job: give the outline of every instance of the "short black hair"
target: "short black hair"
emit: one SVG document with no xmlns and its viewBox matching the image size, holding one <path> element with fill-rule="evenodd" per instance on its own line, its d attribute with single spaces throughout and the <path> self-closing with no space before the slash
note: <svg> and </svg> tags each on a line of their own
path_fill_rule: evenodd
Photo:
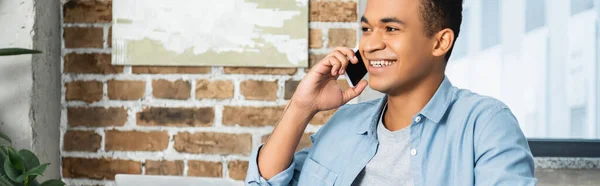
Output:
<svg viewBox="0 0 600 186">
<path fill-rule="evenodd" d="M 446 61 L 449 59 L 453 48 L 459 35 L 461 22 L 462 22 L 462 10 L 463 0 L 421 0 L 421 17 L 424 23 L 426 36 L 431 37 L 439 31 L 443 29 L 447 28 L 451 29 L 454 33 L 454 42 L 445 57 Z"/>
</svg>

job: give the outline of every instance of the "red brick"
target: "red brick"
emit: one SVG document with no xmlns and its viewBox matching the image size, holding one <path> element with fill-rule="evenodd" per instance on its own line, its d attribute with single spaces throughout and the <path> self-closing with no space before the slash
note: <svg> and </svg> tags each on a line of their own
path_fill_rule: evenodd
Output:
<svg viewBox="0 0 600 186">
<path fill-rule="evenodd" d="M 328 40 L 328 46 L 329 48 L 342 47 L 348 47 L 352 48 L 356 46 L 356 42 L 357 34 L 355 29 L 350 29 L 338 28 L 336 29 L 329 29 Z"/>
<path fill-rule="evenodd" d="M 126 123 L 127 119 L 127 110 L 124 108 L 114 108 L 92 107 L 71 107 L 67 109 L 67 122 L 69 126 L 74 127 L 84 126 L 89 127 L 97 127 L 118 126 L 122 126 Z"/>
<path fill-rule="evenodd" d="M 65 48 L 103 48 L 103 28 L 99 27 L 64 27 L 64 36 Z"/>
<path fill-rule="evenodd" d="M 170 81 L 160 79 L 162 80 L 153 80 L 152 83 L 153 92 L 152 93 L 155 98 L 168 99 L 173 99 L 184 100 L 189 98 L 190 96 L 191 89 L 191 85 L 188 81 L 182 80 Z"/>
<path fill-rule="evenodd" d="M 112 26 L 110 27 L 109 28 L 107 39 L 108 48 L 112 48 Z"/>
<path fill-rule="evenodd" d="M 277 99 L 278 86 L 277 81 L 263 81 L 247 80 L 240 83 L 240 91 L 243 96 L 248 100 L 264 100 L 273 101 Z"/>
<path fill-rule="evenodd" d="M 169 141 L 169 136 L 166 131 L 162 132 L 151 132 L 129 131 L 123 131 L 111 130 L 106 132 L 106 150 L 111 151 L 111 150 L 118 151 L 161 151 L 166 149 L 168 145 Z"/>
<path fill-rule="evenodd" d="M 100 135 L 93 131 L 67 131 L 64 135 L 64 151 L 79 151 L 96 152 L 100 148 L 102 139 Z"/>
<path fill-rule="evenodd" d="M 144 126 L 171 126 L 190 127 L 194 127 L 211 126 L 213 122 L 215 114 L 213 108 L 206 107 L 200 108 L 176 108 L 154 107 L 146 108 L 141 112 L 137 114 L 137 125 Z"/>
<path fill-rule="evenodd" d="M 188 160 L 188 176 L 207 177 L 222 177 L 222 171 L 223 167 L 221 162 L 217 162 L 201 161 L 190 160 L 189 162 Z"/>
<path fill-rule="evenodd" d="M 314 49 L 323 47 L 323 34 L 321 29 L 310 29 L 309 34 L 309 48 Z"/>
<path fill-rule="evenodd" d="M 109 99 L 114 100 L 137 100 L 143 97 L 145 92 L 145 86 L 146 82 L 142 81 L 126 80 L 107 80 L 108 95 Z"/>
<path fill-rule="evenodd" d="M 350 1 L 310 1 L 310 11 L 309 20 L 312 22 L 357 22 L 357 6 L 356 2 Z"/>
<path fill-rule="evenodd" d="M 286 100 L 290 100 L 292 98 L 293 94 L 295 91 L 300 82 L 301 81 L 290 80 L 292 81 L 287 81 L 285 82 L 284 93 L 284 99 Z"/>
<path fill-rule="evenodd" d="M 73 82 L 66 83 L 66 93 L 65 98 L 69 101 L 74 100 L 78 100 L 90 103 L 102 100 L 103 94 L 103 83 L 98 81 L 75 81 Z"/>
<path fill-rule="evenodd" d="M 213 81 L 207 80 L 199 80 L 196 82 L 196 86 L 195 93 L 196 99 L 226 99 L 233 98 L 234 90 L 234 86 L 232 81 L 230 80 L 217 80 Z"/>
<path fill-rule="evenodd" d="M 63 6 L 63 21 L 66 23 L 108 23 L 112 21 L 112 1 L 108 0 L 71 0 L 66 2 Z"/>
<path fill-rule="evenodd" d="M 94 159 L 82 158 L 62 157 L 62 176 L 65 178 L 84 178 L 97 180 L 101 180 L 105 179 L 110 180 L 114 180 L 115 174 L 141 174 L 141 163 L 139 162 L 128 160 L 106 159 Z"/>
<path fill-rule="evenodd" d="M 123 66 L 113 66 L 111 63 L 111 54 L 102 54 L 98 53 L 88 54 L 83 54 L 71 53 L 64 56 L 64 73 L 91 74 L 114 74 L 123 72 Z"/>
<path fill-rule="evenodd" d="M 244 106 L 240 107 L 226 106 L 223 111 L 223 125 L 228 126 L 232 126 L 238 124 L 242 126 L 250 126 L 255 127 L 268 126 L 272 126 L 276 125 L 282 115 L 284 108 L 282 107 L 250 107 Z"/>
<path fill-rule="evenodd" d="M 177 134 L 174 138 L 175 143 L 174 147 L 178 152 L 191 153 L 216 154 L 249 154 L 251 149 L 252 144 L 251 143 L 252 139 L 251 135 L 247 134 L 232 134 L 224 133 L 202 132 L 194 133 L 182 132 Z"/>
<path fill-rule="evenodd" d="M 165 175 L 178 176 L 182 176 L 183 174 L 184 165 L 183 161 L 179 160 L 175 161 L 152 161 L 148 160 L 150 161 L 146 161 L 145 165 L 146 175 Z"/>
</svg>

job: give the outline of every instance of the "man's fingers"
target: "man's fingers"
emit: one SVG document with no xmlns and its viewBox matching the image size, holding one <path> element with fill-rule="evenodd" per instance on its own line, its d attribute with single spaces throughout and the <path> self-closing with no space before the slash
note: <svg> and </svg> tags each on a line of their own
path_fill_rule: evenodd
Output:
<svg viewBox="0 0 600 186">
<path fill-rule="evenodd" d="M 348 89 L 343 92 L 343 102 L 346 103 L 361 94 L 368 84 L 366 80 L 361 80 L 355 87 L 351 88 Z"/>
<path fill-rule="evenodd" d="M 325 69 L 333 76 L 338 76 L 344 73 L 346 68 L 348 64 L 348 58 L 354 64 L 358 62 L 358 60 L 351 49 L 346 47 L 337 47 L 324 57 L 319 63 L 319 70 L 314 70 L 319 73 L 324 75 Z"/>
<path fill-rule="evenodd" d="M 313 71 L 324 76 L 327 76 L 332 73 L 333 64 L 330 61 L 331 57 L 325 57 L 319 61 L 316 65 L 312 67 L 310 71 Z"/>
<path fill-rule="evenodd" d="M 333 55 L 339 61 L 341 65 L 339 72 L 339 74 L 343 74 L 348 64 L 348 59 L 345 55 L 338 51 L 336 52 L 334 52 Z"/>
<path fill-rule="evenodd" d="M 355 54 L 353 50 L 349 48 L 345 47 L 336 47 L 334 50 L 341 52 L 343 54 L 354 63 L 354 64 L 358 62 L 358 60 L 355 56 Z"/>
<path fill-rule="evenodd" d="M 337 76 L 338 74 L 339 69 L 340 71 L 341 65 L 341 64 L 337 58 L 332 56 L 333 57 L 329 57 L 328 60 L 329 63 L 332 67 L 331 72 L 332 76 Z"/>
</svg>

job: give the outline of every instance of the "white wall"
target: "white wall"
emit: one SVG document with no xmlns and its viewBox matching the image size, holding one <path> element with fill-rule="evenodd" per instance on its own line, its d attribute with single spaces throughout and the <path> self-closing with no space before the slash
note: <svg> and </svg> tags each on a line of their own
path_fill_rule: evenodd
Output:
<svg viewBox="0 0 600 186">
<path fill-rule="evenodd" d="M 45 0 L 0 0 L 0 48 L 16 47 L 42 50 L 44 54 L 11 56 L 0 56 L 0 132 L 7 134 L 13 141 L 13 146 L 17 149 L 28 149 L 34 152 L 43 163 L 51 163 L 41 180 L 60 177 L 59 133 L 60 111 L 60 7 L 59 1 Z"/>
<path fill-rule="evenodd" d="M 0 131 L 7 134 L 13 141 L 16 148 L 31 148 L 32 137 L 31 122 L 29 115 L 29 111 L 31 103 L 32 83 L 31 55 L 19 55 L 21 56 L 0 57 L 0 87 L 3 89 L 0 92 Z M 34 0 L 21 0 L 17 1 L 13 0 L 5 1 L 0 1 L 0 21 L 2 29 L 0 29 L 0 48 L 12 47 L 33 48 L 33 26 L 35 17 L 34 12 Z"/>
</svg>

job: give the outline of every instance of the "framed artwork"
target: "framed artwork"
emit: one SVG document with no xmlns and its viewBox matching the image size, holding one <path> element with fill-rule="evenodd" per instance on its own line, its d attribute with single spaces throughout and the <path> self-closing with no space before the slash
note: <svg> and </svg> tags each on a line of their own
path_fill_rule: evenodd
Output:
<svg viewBox="0 0 600 186">
<path fill-rule="evenodd" d="M 221 0 L 217 1 L 199 0 L 113 0 L 112 46 L 112 63 L 116 65 L 194 66 L 244 66 L 277 67 L 308 67 L 308 0 Z"/>
</svg>

